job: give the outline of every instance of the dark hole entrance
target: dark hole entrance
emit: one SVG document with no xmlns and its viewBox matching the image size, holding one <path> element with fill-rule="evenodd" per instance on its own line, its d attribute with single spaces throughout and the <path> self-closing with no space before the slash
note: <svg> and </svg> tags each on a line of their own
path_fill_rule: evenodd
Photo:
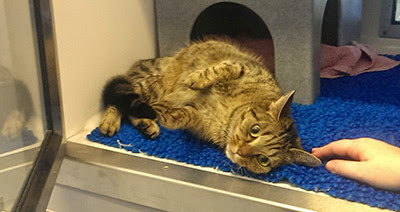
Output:
<svg viewBox="0 0 400 212">
<path fill-rule="evenodd" d="M 247 7 L 240 4 L 228 2 L 221 2 L 210 6 L 203 11 L 197 18 L 192 28 L 190 36 L 191 41 L 200 40 L 211 36 L 215 38 L 222 37 L 231 39 L 241 44 L 241 46 L 261 56 L 264 61 L 264 63 L 271 72 L 274 72 L 274 56 L 273 41 L 267 26 L 261 18 L 257 14 Z"/>
<path fill-rule="evenodd" d="M 326 6 L 323 17 L 323 20 L 321 32 L 321 43 L 334 46 L 337 46 L 338 42 L 338 37 L 339 15 L 339 4 L 338 0 L 328 0 Z"/>
<path fill-rule="evenodd" d="M 267 26 L 259 16 L 250 9 L 240 4 L 227 2 L 223 2 L 212 5 L 203 11 L 198 17 L 195 22 L 193 26 L 192 31 L 190 36 L 191 40 L 195 40 L 202 39 L 204 35 L 227 35 L 232 37 L 245 36 L 252 38 L 271 38 L 271 36 Z"/>
</svg>

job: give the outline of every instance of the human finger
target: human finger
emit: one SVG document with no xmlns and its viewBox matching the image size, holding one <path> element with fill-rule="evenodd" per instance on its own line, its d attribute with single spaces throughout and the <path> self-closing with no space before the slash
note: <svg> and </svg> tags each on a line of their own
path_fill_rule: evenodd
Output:
<svg viewBox="0 0 400 212">
<path fill-rule="evenodd" d="M 328 144 L 322 147 L 312 149 L 312 154 L 317 157 L 321 159 L 338 158 L 348 158 L 354 160 L 362 160 L 360 150 L 358 147 L 358 143 L 354 140 L 348 139 L 343 139 L 341 140 L 335 141 Z"/>
<path fill-rule="evenodd" d="M 397 169 L 391 169 L 394 167 L 382 167 L 382 164 L 378 163 L 378 164 L 372 162 L 366 161 L 368 162 L 362 161 L 363 162 L 355 161 L 350 161 L 338 159 L 333 159 L 335 160 L 328 161 L 326 165 L 326 169 L 331 172 L 338 175 L 371 185 L 375 187 L 396 191 L 400 191 L 400 184 L 398 180 L 400 175 L 400 171 Z"/>
<path fill-rule="evenodd" d="M 369 171 L 368 167 L 365 167 L 365 163 L 357 161 L 353 161 L 338 159 L 334 159 L 329 161 L 326 163 L 326 169 L 330 172 L 339 175 L 366 183 L 370 184 L 369 179 L 365 176 L 368 176 L 368 171 Z"/>
</svg>

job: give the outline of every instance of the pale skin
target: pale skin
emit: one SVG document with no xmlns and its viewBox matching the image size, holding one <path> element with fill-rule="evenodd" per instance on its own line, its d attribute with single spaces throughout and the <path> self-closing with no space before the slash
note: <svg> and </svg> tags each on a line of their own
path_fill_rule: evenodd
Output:
<svg viewBox="0 0 400 212">
<path fill-rule="evenodd" d="M 382 141 L 371 138 L 359 138 L 355 139 L 344 139 L 332 142 L 322 147 L 312 149 L 312 154 L 322 160 L 329 160 L 326 164 L 326 169 L 333 173 L 362 182 L 366 183 L 375 187 L 395 191 L 400 191 L 400 148 L 393 146 Z"/>
</svg>

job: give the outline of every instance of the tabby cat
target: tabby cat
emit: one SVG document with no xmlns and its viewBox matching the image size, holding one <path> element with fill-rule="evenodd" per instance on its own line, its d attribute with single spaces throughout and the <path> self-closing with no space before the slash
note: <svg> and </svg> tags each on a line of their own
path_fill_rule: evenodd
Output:
<svg viewBox="0 0 400 212">
<path fill-rule="evenodd" d="M 132 125 L 138 129 L 142 134 L 152 139 L 156 138 L 161 131 L 156 122 L 169 129 L 186 129 L 199 138 L 210 142 L 224 149 L 227 156 L 230 160 L 255 173 L 267 173 L 273 168 L 285 164 L 296 163 L 311 166 L 317 166 L 321 164 L 320 160 L 302 149 L 295 125 L 290 113 L 290 109 L 294 91 L 282 96 L 279 88 L 272 75 L 268 71 L 257 56 L 237 46 L 233 43 L 214 40 L 207 40 L 193 43 L 177 52 L 174 56 L 139 61 L 124 75 L 115 77 L 108 82 L 103 91 L 103 101 L 106 109 L 99 127 L 101 132 L 111 136 L 119 130 L 121 117 L 127 117 Z"/>
</svg>

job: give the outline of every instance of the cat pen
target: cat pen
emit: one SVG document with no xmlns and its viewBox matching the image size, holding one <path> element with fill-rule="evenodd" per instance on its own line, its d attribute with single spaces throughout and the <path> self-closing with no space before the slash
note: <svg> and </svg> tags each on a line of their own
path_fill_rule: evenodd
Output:
<svg viewBox="0 0 400 212">
<path fill-rule="evenodd" d="M 291 15 L 300 9 L 306 20 L 294 17 L 299 25 L 286 26 L 280 30 L 274 21 L 283 22 L 284 18 L 278 20 L 270 17 L 258 1 L 198 1 L 198 7 L 177 1 L 151 1 L 143 0 L 99 1 L 74 1 L 51 1 L 58 71 L 59 75 L 64 136 L 67 140 L 65 156 L 47 208 L 56 211 L 189 211 L 237 211 L 242 210 L 263 211 L 379 211 L 377 207 L 393 209 L 381 202 L 367 202 L 352 198 L 358 194 L 329 194 L 330 187 L 316 187 L 311 183 L 307 185 L 300 183 L 305 167 L 286 168 L 266 177 L 231 171 L 226 164 L 216 164 L 223 153 L 209 146 L 201 144 L 187 135 L 166 131 L 159 140 L 152 141 L 140 138 L 138 143 L 130 143 L 125 139 L 132 135 L 136 141 L 139 135 L 129 133 L 116 137 L 99 139 L 98 134 L 93 133 L 98 126 L 101 116 L 101 91 L 106 81 L 115 75 L 124 73 L 136 60 L 168 55 L 191 40 L 209 34 L 228 35 L 242 42 L 253 42 L 254 46 L 267 43 L 270 54 L 276 59 L 264 61 L 274 71 L 281 83 L 285 84 L 285 77 L 295 77 L 297 88 L 291 88 L 290 82 L 285 89 L 297 89 L 299 94 L 294 107 L 295 116 L 302 113 L 305 121 L 299 120 L 300 132 L 307 132 L 307 123 L 314 122 L 312 113 L 304 113 L 303 106 L 312 105 L 319 94 L 319 79 L 314 72 L 320 67 L 315 61 L 319 51 L 319 42 L 335 45 L 344 45 L 354 40 L 360 41 L 361 1 L 332 0 L 324 1 L 305 0 L 299 1 L 270 1 L 266 5 L 276 9 L 281 16 Z M 306 40 L 293 51 L 294 55 L 304 52 L 304 60 L 291 63 L 290 49 L 285 49 L 285 43 L 293 43 L 296 36 L 277 38 L 280 33 L 297 32 Z M 157 152 L 158 148 L 164 150 L 163 140 L 177 140 L 182 146 L 168 147 L 172 153 L 175 148 L 187 150 L 185 156 L 171 155 L 166 151 Z M 296 65 L 301 68 L 300 81 L 294 73 L 282 73 L 282 69 L 296 69 Z M 196 153 L 206 154 L 215 154 L 215 158 L 207 163 L 208 155 L 196 159 Z M 358 185 L 368 194 L 376 190 Z M 239 20 L 231 15 L 242 14 Z M 219 14 L 230 16 L 224 20 Z M 194 158 L 186 157 L 188 153 L 193 154 Z M 354 188 L 341 188 L 347 192 Z M 175 17 L 173 12 L 181 14 Z M 319 39 L 310 39 L 316 35 Z M 283 7 L 290 7 L 285 12 Z"/>
</svg>

